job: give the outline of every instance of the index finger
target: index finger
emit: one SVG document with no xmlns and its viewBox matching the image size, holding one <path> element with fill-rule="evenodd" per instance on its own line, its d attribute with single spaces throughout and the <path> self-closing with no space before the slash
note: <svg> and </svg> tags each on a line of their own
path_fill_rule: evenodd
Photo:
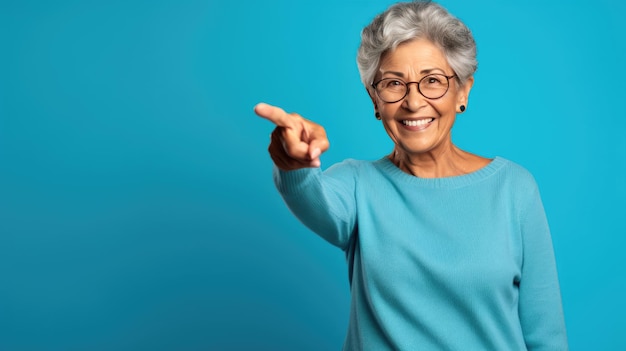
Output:
<svg viewBox="0 0 626 351">
<path fill-rule="evenodd" d="M 254 108 L 254 112 L 259 116 L 263 118 L 267 119 L 279 127 L 284 127 L 289 128 L 293 127 L 293 120 L 282 108 L 264 103 L 258 103 Z"/>
</svg>

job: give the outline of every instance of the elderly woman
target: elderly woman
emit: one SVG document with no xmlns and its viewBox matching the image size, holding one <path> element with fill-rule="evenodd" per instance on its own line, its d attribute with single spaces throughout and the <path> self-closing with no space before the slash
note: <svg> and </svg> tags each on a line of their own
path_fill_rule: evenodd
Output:
<svg viewBox="0 0 626 351">
<path fill-rule="evenodd" d="M 376 161 L 347 160 L 321 172 L 319 158 L 329 145 L 322 127 L 296 114 L 288 114 L 278 107 L 262 104 L 255 106 L 255 113 L 277 124 L 268 150 L 275 165 L 275 184 L 290 209 L 309 228 L 346 253 L 352 297 L 348 331 L 344 347 L 349 350 L 567 350 L 567 342 L 555 261 L 548 225 L 536 183 L 527 170 L 501 157 L 485 158 L 460 149 L 450 139 L 456 114 L 466 111 L 477 63 L 475 43 L 469 28 L 439 5 L 431 2 L 397 3 L 374 19 L 363 31 L 358 56 L 360 74 L 373 103 L 374 113 L 396 146 L 390 154 Z"/>
</svg>

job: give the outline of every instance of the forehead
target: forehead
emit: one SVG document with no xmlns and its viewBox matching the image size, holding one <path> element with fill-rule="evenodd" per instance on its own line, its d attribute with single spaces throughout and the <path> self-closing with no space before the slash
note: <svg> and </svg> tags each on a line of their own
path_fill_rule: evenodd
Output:
<svg viewBox="0 0 626 351">
<path fill-rule="evenodd" d="M 396 49 L 385 54 L 381 57 L 380 71 L 383 72 L 389 70 L 404 72 L 409 73 L 438 68 L 446 72 L 452 71 L 442 50 L 430 41 L 425 39 L 417 39 L 400 44 Z"/>
</svg>

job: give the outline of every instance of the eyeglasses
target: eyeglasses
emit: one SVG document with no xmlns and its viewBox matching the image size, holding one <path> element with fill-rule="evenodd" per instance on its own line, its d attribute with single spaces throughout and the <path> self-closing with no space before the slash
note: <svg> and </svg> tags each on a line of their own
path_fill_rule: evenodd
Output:
<svg viewBox="0 0 626 351">
<path fill-rule="evenodd" d="M 380 99 L 387 103 L 395 103 L 405 98 L 409 92 L 409 84 L 415 83 L 420 94 L 426 98 L 431 99 L 438 99 L 445 95 L 449 88 L 449 79 L 455 77 L 455 75 L 447 76 L 443 74 L 431 74 L 426 76 L 425 76 L 417 82 L 404 82 L 403 80 L 396 78 L 384 78 L 372 84 L 372 86 Z"/>
</svg>

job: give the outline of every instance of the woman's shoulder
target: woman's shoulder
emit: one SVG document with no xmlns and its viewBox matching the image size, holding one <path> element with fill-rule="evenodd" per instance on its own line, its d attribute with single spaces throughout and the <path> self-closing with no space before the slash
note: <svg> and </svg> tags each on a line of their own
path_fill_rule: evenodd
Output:
<svg viewBox="0 0 626 351">
<path fill-rule="evenodd" d="M 361 160 L 348 158 L 341 161 L 330 166 L 326 171 L 346 170 L 357 171 L 361 169 L 365 169 L 370 167 L 374 167 L 375 164 L 381 160 Z"/>
<path fill-rule="evenodd" d="M 509 172 L 522 178 L 530 178 L 534 179 L 532 174 L 527 168 L 520 164 L 500 156 L 494 157 L 494 161 L 497 160 L 502 165 L 503 169 Z"/>
<path fill-rule="evenodd" d="M 516 189 L 523 192 L 534 192 L 538 188 L 536 180 L 532 173 L 524 166 L 516 162 L 507 159 L 502 157 L 497 157 L 493 160 L 497 159 L 501 164 L 501 170 L 503 174 L 507 179 L 509 184 L 513 186 Z"/>
<path fill-rule="evenodd" d="M 380 169 L 381 160 L 361 160 L 349 158 L 340 162 L 333 164 L 324 171 L 324 174 L 333 178 L 356 181 L 357 177 L 362 182 L 367 182 L 367 180 L 373 177 L 376 177 L 376 174 L 380 173 L 379 167 Z"/>
</svg>

